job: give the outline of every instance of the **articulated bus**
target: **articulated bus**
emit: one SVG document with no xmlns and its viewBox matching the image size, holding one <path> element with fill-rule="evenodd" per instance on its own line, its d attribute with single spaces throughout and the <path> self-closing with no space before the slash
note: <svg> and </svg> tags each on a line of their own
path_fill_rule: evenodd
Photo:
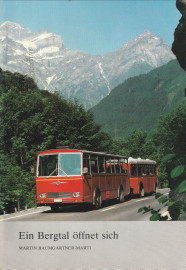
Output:
<svg viewBox="0 0 186 270">
<path fill-rule="evenodd" d="M 128 158 L 123 156 L 103 153 L 80 150 L 66 149 L 60 149 L 50 150 L 38 153 L 37 160 L 36 187 L 36 199 L 37 205 L 49 205 L 54 212 L 56 210 L 61 206 L 65 204 L 77 204 L 84 203 L 93 205 L 96 209 L 100 208 L 103 201 L 116 198 L 120 202 L 124 202 L 124 197 L 130 194 L 130 184 L 128 174 Z"/>
<path fill-rule="evenodd" d="M 154 160 L 144 159 L 140 159 L 142 158 L 135 159 L 131 157 L 130 156 L 128 160 L 128 164 L 130 183 L 131 193 L 134 194 L 138 195 L 142 197 L 147 193 L 154 192 L 158 192 L 158 176 L 157 165 L 155 161 Z"/>
</svg>

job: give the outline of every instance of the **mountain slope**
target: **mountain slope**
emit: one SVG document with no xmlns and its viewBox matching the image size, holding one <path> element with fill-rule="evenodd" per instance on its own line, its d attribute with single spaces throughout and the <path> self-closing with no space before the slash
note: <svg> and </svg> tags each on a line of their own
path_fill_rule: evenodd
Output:
<svg viewBox="0 0 186 270">
<path fill-rule="evenodd" d="M 112 90 L 110 94 L 105 98 L 101 102 L 91 109 L 94 115 L 95 121 L 100 124 L 105 131 L 109 132 L 112 136 L 119 137 L 124 135 L 135 128 L 142 128 L 140 129 L 150 130 L 155 127 L 158 117 L 162 114 L 171 110 L 183 99 L 185 84 L 185 72 L 180 67 L 177 60 L 172 60 L 167 64 L 152 71 L 147 74 L 134 77 L 127 80 L 122 84 Z"/>
<path fill-rule="evenodd" d="M 103 55 L 90 55 L 80 51 L 75 51 L 65 48 L 63 41 L 60 36 L 46 31 L 42 31 L 35 33 L 23 28 L 19 25 L 11 22 L 6 22 L 0 25 L 0 67 L 4 70 L 8 70 L 12 72 L 18 72 L 33 78 L 40 89 L 46 89 L 53 92 L 57 91 L 66 98 L 77 98 L 87 109 L 96 104 L 103 98 L 108 95 L 113 88 L 126 79 L 130 77 L 145 73 L 157 67 L 162 65 L 175 58 L 170 49 L 161 38 L 154 35 L 147 31 L 137 38 L 126 44 L 116 51 Z"/>
</svg>

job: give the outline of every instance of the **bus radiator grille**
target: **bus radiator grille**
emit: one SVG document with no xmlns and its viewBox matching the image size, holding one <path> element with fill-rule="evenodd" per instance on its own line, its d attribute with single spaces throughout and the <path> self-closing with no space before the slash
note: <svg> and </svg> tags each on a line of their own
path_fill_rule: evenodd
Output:
<svg viewBox="0 0 186 270">
<path fill-rule="evenodd" d="M 63 192 L 61 193 L 48 193 L 48 198 L 70 198 L 71 196 L 70 197 L 70 192 Z"/>
</svg>

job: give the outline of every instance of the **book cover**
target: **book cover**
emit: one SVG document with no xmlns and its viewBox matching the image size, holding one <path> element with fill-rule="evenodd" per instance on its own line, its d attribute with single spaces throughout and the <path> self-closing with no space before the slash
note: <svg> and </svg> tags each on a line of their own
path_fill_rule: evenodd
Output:
<svg viewBox="0 0 186 270">
<path fill-rule="evenodd" d="M 174 32 L 182 15 L 178 10 L 184 13 L 184 1 L 178 1 L 177 10 L 175 1 L 25 1 L 0 1 L 0 10 L 0 144 L 0 270 L 45 269 L 145 269 L 185 269 L 185 157 L 185 101 L 184 97 L 185 81 L 184 61 L 181 55 L 183 48 L 174 43 L 174 55 L 171 49 L 174 38 Z M 178 34 L 175 38 L 179 45 L 179 35 L 182 30 L 183 16 L 177 29 Z"/>
</svg>

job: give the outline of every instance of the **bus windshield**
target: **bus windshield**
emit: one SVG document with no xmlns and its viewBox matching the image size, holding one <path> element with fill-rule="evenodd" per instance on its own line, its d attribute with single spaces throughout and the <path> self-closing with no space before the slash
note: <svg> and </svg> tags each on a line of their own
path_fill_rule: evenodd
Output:
<svg viewBox="0 0 186 270">
<path fill-rule="evenodd" d="M 62 154 L 57 154 L 43 155 L 39 156 L 38 172 L 38 176 L 49 176 L 72 176 L 81 175 L 81 154 L 71 153 L 64 153 Z"/>
</svg>

